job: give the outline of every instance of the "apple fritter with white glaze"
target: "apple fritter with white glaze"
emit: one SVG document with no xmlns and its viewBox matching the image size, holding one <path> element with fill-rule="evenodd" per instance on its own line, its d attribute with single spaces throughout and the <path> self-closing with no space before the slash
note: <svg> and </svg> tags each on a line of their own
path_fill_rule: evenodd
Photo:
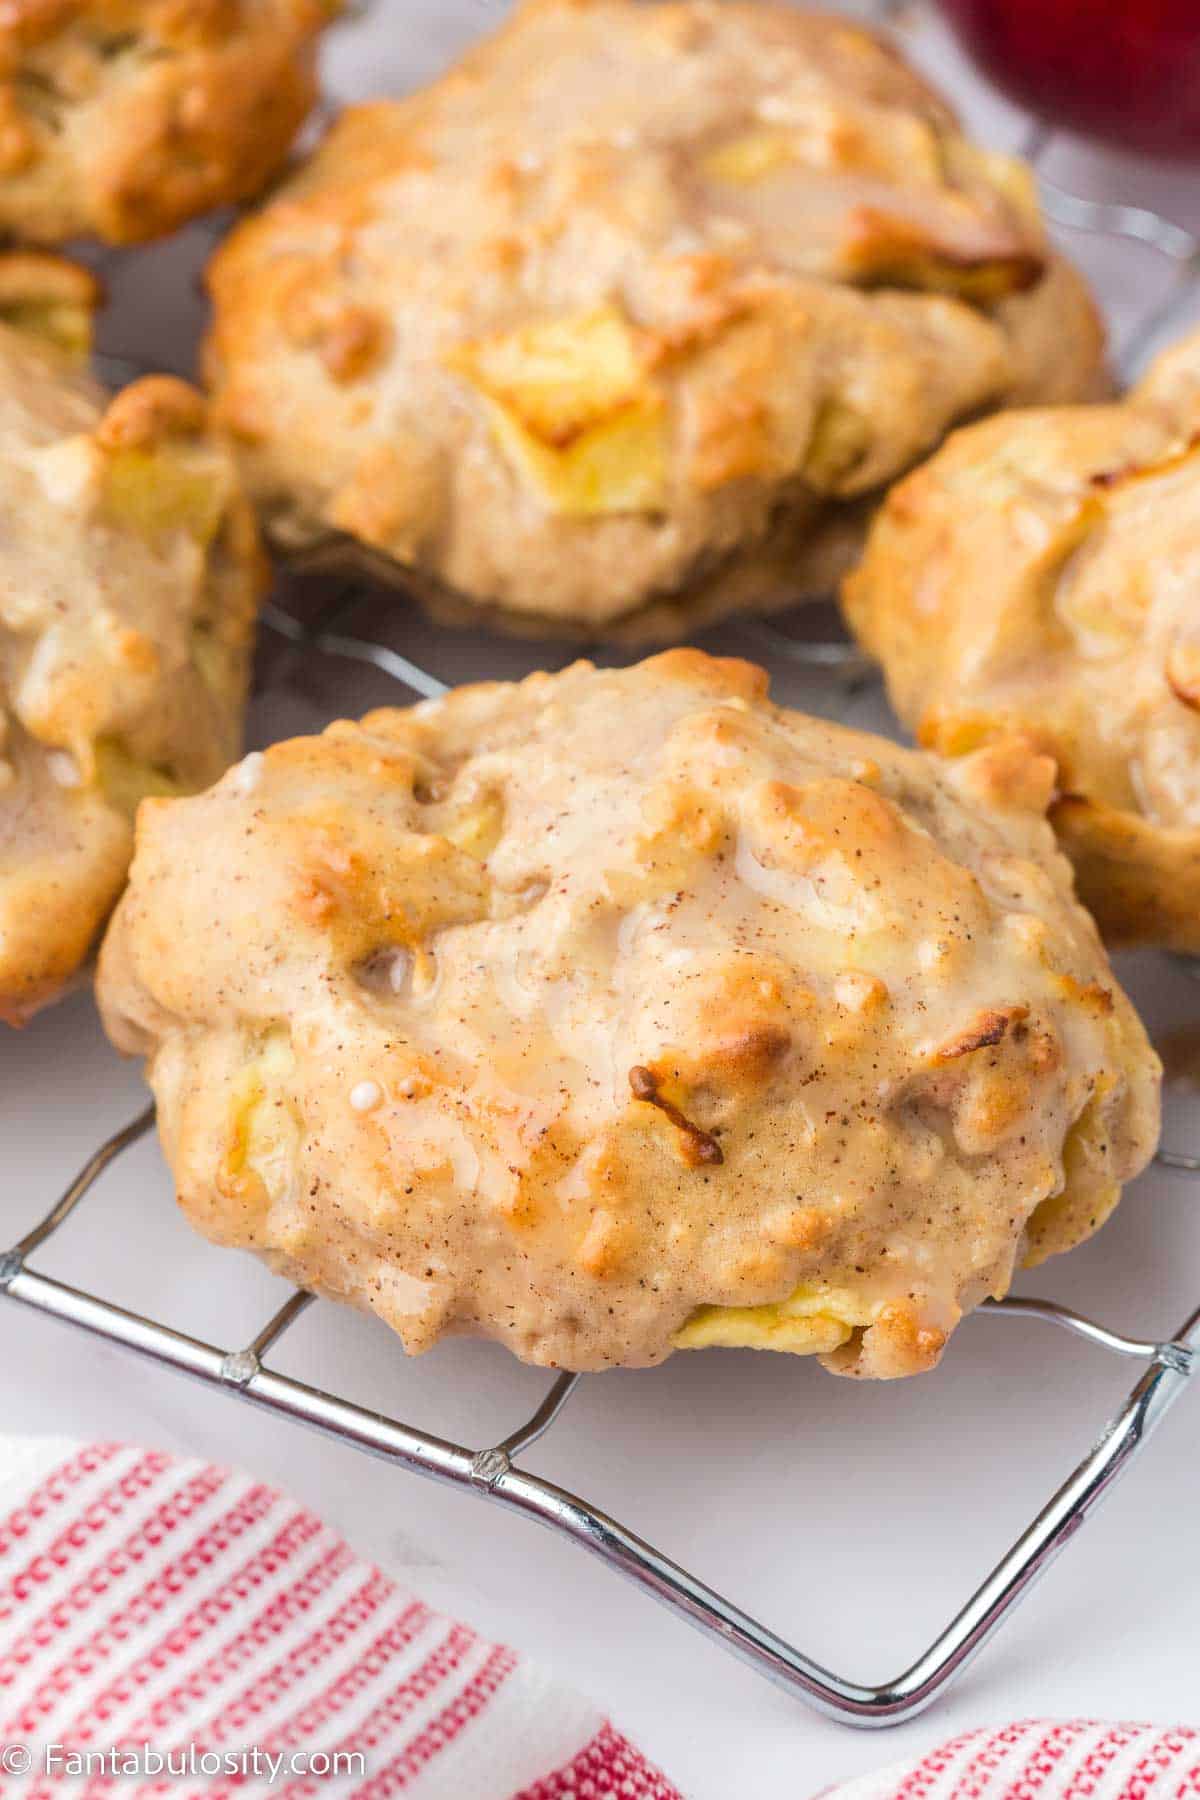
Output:
<svg viewBox="0 0 1200 1800">
<path fill-rule="evenodd" d="M 346 111 L 310 163 L 223 244 L 209 270 L 216 315 L 207 360 L 221 415 L 243 442 L 248 479 L 274 533 L 291 546 L 340 533 L 438 606 L 671 638 L 719 613 L 827 592 L 857 546 L 870 500 L 960 420 L 1005 403 L 1090 396 L 1103 381 L 1102 335 L 1081 280 L 1049 252 L 1030 171 L 967 140 L 944 102 L 881 40 L 844 20 L 767 2 L 528 0 L 505 27 L 427 91 Z"/>
<path fill-rule="evenodd" d="M 98 996 L 113 1041 L 148 1058 L 163 1139 L 185 1214 L 213 1240 L 255 1250 L 297 1283 L 374 1310 L 416 1353 L 450 1332 L 486 1333 L 532 1362 L 578 1369 L 655 1364 L 676 1348 L 739 1344 L 818 1354 L 836 1372 L 889 1378 L 929 1368 L 966 1309 L 1007 1289 L 1015 1266 L 1072 1246 L 1098 1227 L 1152 1152 L 1157 1130 L 1159 1065 L 1110 967 L 1043 816 L 1053 765 L 1020 747 L 997 746 L 954 764 L 772 706 L 760 670 L 680 649 L 621 672 L 573 668 L 372 715 L 249 757 L 203 797 L 144 802 L 132 875 L 102 951 Z"/>
<path fill-rule="evenodd" d="M 8 0 L 0 12 L 0 233 L 50 245 L 88 234 L 118 245 L 139 242 L 171 232 L 198 213 L 250 198 L 276 173 L 316 97 L 314 62 L 319 33 L 338 10 L 337 0 Z"/>
<path fill-rule="evenodd" d="M 925 745 L 952 756 L 1017 732 L 1057 761 L 1059 786 L 1050 816 L 1075 866 L 1080 892 L 1113 944 L 1149 943 L 1200 955 L 1200 333 L 1161 357 L 1123 403 L 1028 410 L 986 421 L 954 436 L 939 454 L 892 491 L 872 533 L 865 560 L 845 588 L 846 616 L 866 647 L 882 662 L 893 704 Z"/>
<path fill-rule="evenodd" d="M 228 450 L 209 428 L 202 396 L 174 378 L 147 377 L 111 398 L 77 365 L 88 339 L 94 283 L 84 270 L 45 254 L 0 257 L 0 1019 L 17 1025 L 60 993 L 85 961 L 124 881 L 133 845 L 133 816 L 139 797 L 205 787 L 239 754 L 250 643 L 263 574 L 254 523 Z"/>
</svg>

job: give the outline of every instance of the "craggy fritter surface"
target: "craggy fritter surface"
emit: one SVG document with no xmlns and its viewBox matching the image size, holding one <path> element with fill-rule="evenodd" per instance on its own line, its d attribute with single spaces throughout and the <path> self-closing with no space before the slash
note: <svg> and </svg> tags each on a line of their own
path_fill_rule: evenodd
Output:
<svg viewBox="0 0 1200 1800">
<path fill-rule="evenodd" d="M 0 13 L 0 233 L 45 244 L 91 234 L 113 243 L 132 243 L 165 234 L 206 209 L 251 198 L 277 170 L 315 99 L 314 56 L 317 35 L 336 10 L 336 0 L 8 0 Z"/>
<path fill-rule="evenodd" d="M 51 257 L 23 253 L 0 261 L 0 365 L 0 1018 L 16 1025 L 59 994 L 84 961 L 124 882 L 133 843 L 133 811 L 141 794 L 206 786 L 239 754 L 249 651 L 263 571 L 254 523 L 228 450 L 209 430 L 203 398 L 174 378 L 146 377 L 111 399 L 36 330 L 76 349 L 86 346 L 92 280 L 82 271 Z"/>
<path fill-rule="evenodd" d="M 828 591 L 860 542 L 868 500 L 965 417 L 1008 401 L 1089 397 L 1103 388 L 1102 332 L 1078 275 L 1048 255 L 1031 177 L 1023 165 L 969 144 L 943 102 L 881 41 L 843 20 L 767 3 L 536 0 L 434 86 L 410 98 L 350 108 L 310 163 L 221 247 L 209 271 L 216 316 L 207 358 L 221 416 L 244 443 L 246 475 L 276 534 L 291 545 L 342 531 L 436 603 L 669 637 L 723 612 Z"/>
<path fill-rule="evenodd" d="M 576 666 L 338 725 L 246 760 L 203 797 L 144 803 L 131 879 L 101 954 L 99 1002 L 117 1046 L 149 1055 L 162 1135 L 186 1215 L 217 1242 L 255 1249 L 296 1282 L 375 1310 L 418 1352 L 455 1330 L 489 1334 L 529 1361 L 573 1368 L 655 1364 L 674 1348 L 733 1342 L 821 1354 L 837 1372 L 890 1377 L 930 1367 L 965 1308 L 1007 1288 L 1016 1261 L 1068 1248 L 1099 1225 L 1155 1144 L 1159 1068 L 1042 819 L 1053 766 L 1016 746 L 951 763 L 772 706 L 757 668 L 680 649 L 621 672 Z"/>
<path fill-rule="evenodd" d="M 1149 943 L 1200 954 L 1200 339 L 1197 334 L 1161 358 L 1122 404 L 1015 412 L 958 433 L 931 461 L 893 490 L 874 528 L 863 564 L 845 588 L 846 616 L 864 644 L 882 663 L 895 709 L 927 745 L 951 756 L 1018 731 L 1057 761 L 1059 793 L 1050 815 L 1075 866 L 1081 895 L 1115 944 Z"/>
</svg>

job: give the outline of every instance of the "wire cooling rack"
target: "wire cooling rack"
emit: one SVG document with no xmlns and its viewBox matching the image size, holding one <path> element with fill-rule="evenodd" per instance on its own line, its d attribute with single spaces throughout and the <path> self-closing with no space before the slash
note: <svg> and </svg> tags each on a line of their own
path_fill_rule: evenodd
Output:
<svg viewBox="0 0 1200 1800">
<path fill-rule="evenodd" d="M 572 1540 L 774 1682 L 832 1718 L 857 1727 L 882 1727 L 914 1718 L 943 1694 L 1025 1596 L 1134 1460 L 1200 1366 L 1200 1307 L 1167 1340 L 1133 1339 L 1052 1301 L 1011 1298 L 981 1308 L 991 1320 L 1041 1322 L 1085 1339 L 1098 1349 L 1141 1366 L 1127 1399 L 1088 1452 L 955 1616 L 918 1659 L 891 1681 L 869 1686 L 824 1668 L 617 1520 L 525 1467 L 526 1455 L 553 1428 L 582 1378 L 560 1374 L 528 1420 L 499 1440 L 478 1449 L 433 1435 L 274 1370 L 267 1357 L 315 1298 L 296 1290 L 247 1345 L 229 1347 L 211 1343 L 40 1272 L 32 1260 L 92 1192 L 104 1171 L 153 1128 L 152 1107 L 105 1141 L 38 1224 L 0 1258 L 0 1298 L 44 1314 L 263 1410 L 288 1418 L 388 1462 L 534 1519 Z M 1078 231 L 1147 244 L 1163 258 L 1171 278 L 1118 350 L 1127 373 L 1200 294 L 1200 240 L 1154 211 L 1083 200 L 1043 180 L 1045 208 L 1053 221 Z M 358 591 L 336 583 L 308 619 L 269 603 L 263 625 L 295 653 L 367 663 L 422 698 L 445 692 L 447 684 L 392 646 L 344 629 Z M 823 672 L 846 694 L 869 676 L 858 653 L 845 639 L 799 640 L 775 623 L 757 619 L 741 627 L 748 652 L 775 668 L 799 663 Z M 1175 1172 L 1200 1178 L 1200 1157 L 1161 1149 L 1157 1161 Z M 1049 136 L 1032 126 L 1023 148 L 1035 164 L 1044 156 Z M 107 358 L 107 372 L 123 378 L 137 365 L 119 356 Z"/>
</svg>

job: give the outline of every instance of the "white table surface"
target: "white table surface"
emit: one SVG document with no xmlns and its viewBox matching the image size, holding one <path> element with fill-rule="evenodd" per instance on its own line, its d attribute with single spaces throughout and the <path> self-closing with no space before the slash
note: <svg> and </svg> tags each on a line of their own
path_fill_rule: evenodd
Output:
<svg viewBox="0 0 1200 1800">
<path fill-rule="evenodd" d="M 855 1734 L 813 1716 L 573 1548 L 521 1519 L 380 1465 L 10 1306 L 0 1306 L 3 1429 L 125 1437 L 246 1465 L 291 1489 L 424 1595 L 536 1654 L 609 1709 L 695 1800 L 784 1793 L 802 1795 L 973 1726 L 1041 1712 L 1200 1722 L 1200 1547 L 1196 1502 L 1200 1412 L 1186 1395 L 1140 1464 L 950 1698 L 932 1716 L 882 1737 Z M 805 1362 L 738 1352 L 679 1357 L 659 1372 L 588 1379 L 530 1465 L 602 1504 L 823 1661 L 864 1680 L 895 1675 L 935 1634 L 1090 1443 L 1137 1371 L 1046 1326 L 982 1316 L 964 1326 L 941 1370 L 914 1382 L 872 1387 L 836 1381 Z M 283 1290 L 254 1263 L 200 1244 L 177 1219 L 157 1149 L 144 1143 L 109 1178 L 36 1265 L 230 1346 L 250 1338 Z M 86 992 L 0 1042 L 0 1193 L 8 1236 L 24 1231 L 102 1137 L 144 1103 L 139 1073 L 107 1050 Z M 485 1344 L 453 1343 L 409 1364 L 382 1325 L 323 1305 L 310 1310 L 277 1355 L 280 1368 L 467 1443 L 490 1444 L 532 1409 L 547 1380 Z M 1100 1240 L 1021 1283 L 1140 1335 L 1169 1333 L 1200 1301 L 1200 1188 L 1183 1177 L 1144 1178 Z M 379 0 L 369 19 L 339 29 L 328 50 L 328 82 L 335 95 L 389 91 L 426 75 L 503 10 L 482 0 Z M 189 286 L 197 239 L 106 262 L 114 303 L 106 341 L 186 367 L 199 309 Z M 1058 142 L 1046 166 L 1076 190 L 1153 203 L 1200 226 L 1195 180 Z M 257 740 L 395 697 L 381 677 L 329 666 L 301 669 L 252 723 Z M 438 632 L 393 602 L 378 629 L 444 675 L 518 671 L 538 660 L 538 648 Z M 1087 242 L 1080 252 L 1103 286 L 1121 333 L 1165 279 L 1154 256 Z M 1123 967 L 1158 1032 L 1200 1013 L 1200 990 L 1150 955 Z M 972 83 L 936 33 L 921 27 L 916 48 L 950 78 L 974 124 L 996 143 L 1017 142 L 1023 122 Z M 1170 1142 L 1200 1146 L 1200 1094 L 1172 1100 Z M 855 719 L 883 722 L 878 701 L 865 700 Z M 812 691 L 784 681 L 781 696 L 803 701 Z"/>
</svg>

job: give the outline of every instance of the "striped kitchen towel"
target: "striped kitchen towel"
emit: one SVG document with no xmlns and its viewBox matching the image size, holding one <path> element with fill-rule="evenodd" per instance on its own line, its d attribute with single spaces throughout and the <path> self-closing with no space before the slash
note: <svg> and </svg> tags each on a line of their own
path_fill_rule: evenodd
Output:
<svg viewBox="0 0 1200 1800">
<path fill-rule="evenodd" d="M 682 1796 L 597 1709 L 509 1649 L 436 1612 L 359 1558 L 333 1530 L 285 1496 L 241 1473 L 119 1445 L 5 1439 L 0 1457 L 0 1797 L 138 1800 L 268 1800 L 388 1800 L 682 1800 Z M 827 1791 L 831 1800 L 1200 1800 L 1200 1730 L 1075 1720 L 1033 1721 L 969 1732 L 923 1755 Z M 787 1792 L 803 1793 L 797 1768 Z"/>
<path fill-rule="evenodd" d="M 831 1789 L 823 1800 L 1196 1800 L 1200 1795 L 1200 1729 L 1082 1720 L 1031 1720 L 968 1732 L 923 1755 Z"/>
<path fill-rule="evenodd" d="M 426 1800 L 682 1800 L 680 1795 L 596 1709 L 511 1650 L 432 1610 L 354 1554 L 337 1534 L 289 1498 L 242 1473 L 114 1444 L 81 1447 L 58 1440 L 5 1440 L 0 1479 L 0 1795 L 224 1799 L 231 1795 Z"/>
</svg>

